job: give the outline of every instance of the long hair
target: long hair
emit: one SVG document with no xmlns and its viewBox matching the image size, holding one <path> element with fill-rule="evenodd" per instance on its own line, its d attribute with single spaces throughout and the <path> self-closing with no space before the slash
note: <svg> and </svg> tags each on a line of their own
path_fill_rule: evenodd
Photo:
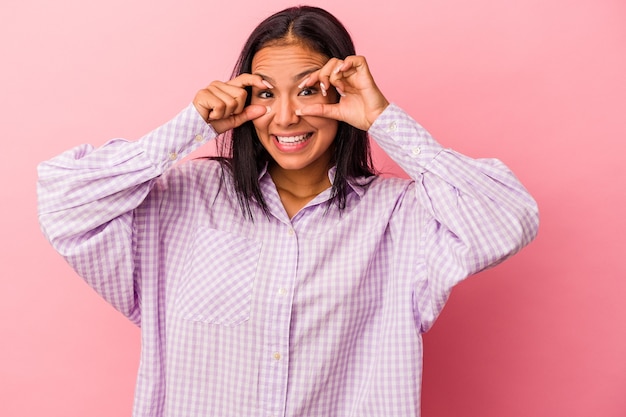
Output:
<svg viewBox="0 0 626 417">
<path fill-rule="evenodd" d="M 343 59 L 356 53 L 351 37 L 343 25 L 330 13 L 320 8 L 308 6 L 298 6 L 285 9 L 267 18 L 254 29 L 244 46 L 232 73 L 233 78 L 244 73 L 251 73 L 253 57 L 261 49 L 267 46 L 294 43 L 300 43 L 329 58 L 333 57 Z M 269 209 L 261 192 L 258 179 L 260 172 L 272 158 L 259 141 L 253 122 L 249 121 L 229 132 L 220 158 L 223 168 L 228 167 L 231 171 L 239 204 L 244 215 L 253 220 L 250 204 L 254 202 L 259 205 L 265 214 L 269 216 Z M 336 172 L 331 191 L 331 197 L 328 204 L 335 204 L 342 211 L 345 207 L 349 178 L 374 176 L 367 133 L 344 122 L 339 122 L 334 144 L 334 153 L 332 163 L 336 164 Z M 248 93 L 246 105 L 250 105 L 251 95 L 251 88 L 247 87 Z"/>
</svg>

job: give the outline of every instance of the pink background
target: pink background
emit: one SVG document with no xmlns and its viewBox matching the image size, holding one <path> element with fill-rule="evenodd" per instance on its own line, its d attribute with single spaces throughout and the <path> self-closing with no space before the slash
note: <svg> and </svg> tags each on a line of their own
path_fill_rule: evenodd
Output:
<svg viewBox="0 0 626 417">
<path fill-rule="evenodd" d="M 475 157 L 498 157 L 512 167 L 540 203 L 542 223 L 538 239 L 515 258 L 460 285 L 432 331 L 426 335 L 423 416 L 429 417 L 625 416 L 626 412 L 626 218 L 626 3 L 622 0 L 439 0 L 387 0 L 373 7 L 360 0 L 315 1 L 337 15 L 349 28 L 385 94 L 423 123 L 442 143 Z M 162 123 L 191 101 L 196 90 L 216 78 L 226 79 L 248 31 L 265 16 L 293 3 L 282 0 L 248 1 L 150 0 L 110 0 L 98 2 L 71 0 L 3 0 L 0 6 L 0 124 L 2 144 L 0 242 L 0 416 L 69 417 L 130 415 L 139 350 L 139 331 L 95 295 L 45 242 L 36 223 L 35 164 L 75 145 L 87 142 L 98 145 L 113 137 L 135 138 Z M 379 166 L 393 170 L 384 156 L 377 154 Z"/>
</svg>

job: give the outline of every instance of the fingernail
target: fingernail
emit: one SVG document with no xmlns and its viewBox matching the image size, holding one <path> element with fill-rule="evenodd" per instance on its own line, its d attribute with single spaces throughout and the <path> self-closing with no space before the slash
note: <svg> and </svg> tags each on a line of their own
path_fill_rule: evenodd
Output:
<svg viewBox="0 0 626 417">
<path fill-rule="evenodd" d="M 270 106 L 266 106 L 266 114 L 269 114 L 271 112 L 271 108 Z"/>
<path fill-rule="evenodd" d="M 307 83 L 309 81 L 310 77 L 308 77 L 298 85 L 298 88 L 300 88 L 304 87 Z"/>
<path fill-rule="evenodd" d="M 262 82 L 267 88 L 271 89 L 275 88 L 266 80 L 262 80 Z"/>
<path fill-rule="evenodd" d="M 341 68 L 342 68 L 343 64 L 342 64 L 338 66 L 333 70 L 333 74 L 337 74 L 339 73 Z"/>
<path fill-rule="evenodd" d="M 345 93 L 339 88 L 336 87 L 336 91 L 338 92 L 341 97 L 345 97 Z"/>
<path fill-rule="evenodd" d="M 302 116 L 302 112 L 301 109 L 297 109 L 296 108 L 295 113 L 297 116 Z"/>
<path fill-rule="evenodd" d="M 325 96 L 327 95 L 325 84 L 320 82 L 321 92 L 322 90 L 322 95 Z"/>
</svg>

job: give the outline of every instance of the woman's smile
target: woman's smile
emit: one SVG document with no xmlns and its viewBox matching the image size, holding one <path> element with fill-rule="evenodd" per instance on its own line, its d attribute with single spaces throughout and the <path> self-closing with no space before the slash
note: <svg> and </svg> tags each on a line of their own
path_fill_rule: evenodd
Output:
<svg viewBox="0 0 626 417">
<path fill-rule="evenodd" d="M 298 151 L 306 147 L 313 135 L 311 131 L 310 133 L 299 134 L 273 135 L 271 136 L 275 139 L 277 148 L 283 152 L 293 152 Z"/>
</svg>

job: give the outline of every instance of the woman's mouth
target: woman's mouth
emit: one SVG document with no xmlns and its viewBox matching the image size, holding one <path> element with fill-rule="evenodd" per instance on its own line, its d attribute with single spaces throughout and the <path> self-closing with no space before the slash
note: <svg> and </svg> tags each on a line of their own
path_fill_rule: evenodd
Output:
<svg viewBox="0 0 626 417">
<path fill-rule="evenodd" d="M 293 135 L 273 135 L 274 141 L 276 148 L 282 152 L 289 153 L 298 152 L 308 146 L 310 140 L 313 136 L 313 131 L 308 133 Z"/>
<path fill-rule="evenodd" d="M 304 134 L 291 136 L 280 136 L 274 135 L 275 139 L 281 144 L 286 145 L 294 145 L 299 144 L 306 141 L 307 140 L 312 136 L 312 133 L 308 133 Z"/>
</svg>

